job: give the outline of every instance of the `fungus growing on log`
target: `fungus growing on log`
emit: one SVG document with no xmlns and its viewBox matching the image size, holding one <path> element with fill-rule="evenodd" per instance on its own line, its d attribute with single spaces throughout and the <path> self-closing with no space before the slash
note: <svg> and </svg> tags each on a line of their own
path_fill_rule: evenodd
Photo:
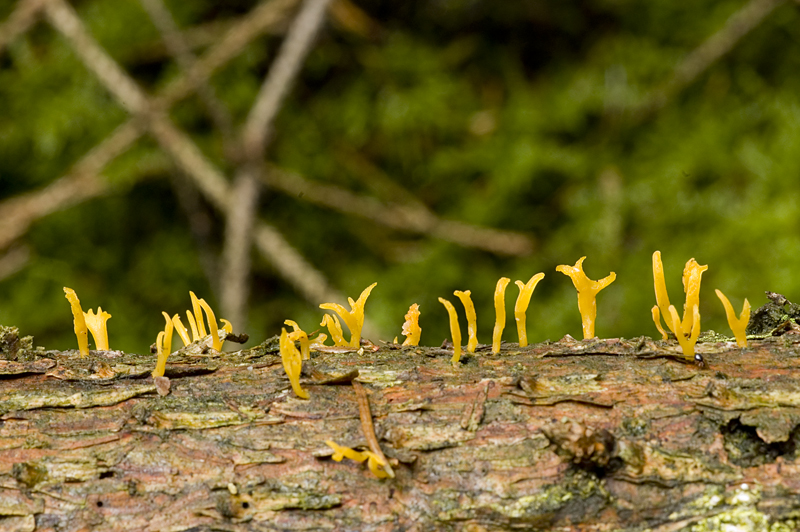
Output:
<svg viewBox="0 0 800 532">
<path fill-rule="evenodd" d="M 349 344 L 352 347 L 359 347 L 364 320 L 364 308 L 366 301 L 372 290 L 378 283 L 373 283 L 362 292 L 357 301 L 347 297 L 352 310 L 348 311 L 341 305 L 334 303 L 325 303 L 320 305 L 320 308 L 336 312 L 341 318 L 350 330 L 351 336 Z M 333 336 L 333 331 L 329 328 Z"/>
<path fill-rule="evenodd" d="M 584 256 L 579 259 L 574 266 L 562 265 L 558 266 L 556 270 L 570 277 L 577 291 L 578 302 L 578 306 L 582 319 L 582 326 L 584 335 L 584 339 L 594 338 L 595 324 L 597 312 L 596 303 L 596 294 L 613 282 L 616 278 L 615 272 L 611 272 L 608 276 L 600 280 L 596 281 L 589 279 L 583 271 L 582 264 L 586 257 Z"/>
<path fill-rule="evenodd" d="M 75 291 L 69 287 L 64 287 L 65 296 L 71 305 L 74 321 L 74 329 L 78 342 L 80 355 L 82 358 L 88 356 L 88 332 L 85 320 L 85 316 L 80 305 L 80 302 Z"/>
<path fill-rule="evenodd" d="M 438 299 L 445 307 L 448 313 L 454 352 L 452 359 L 453 366 L 459 362 L 461 354 L 461 332 L 457 314 L 455 309 L 451 302 L 443 298 L 439 297 Z"/>
<path fill-rule="evenodd" d="M 544 277 L 545 273 L 538 273 L 532 277 L 527 283 L 523 284 L 521 280 L 514 281 L 520 291 L 515 304 L 515 321 L 516 321 L 520 347 L 524 347 L 528 345 L 526 324 L 526 312 L 530 302 L 533 292 L 537 285 Z"/>
<path fill-rule="evenodd" d="M 467 351 L 473 354 L 478 344 L 477 335 L 477 325 L 475 308 L 471 298 L 471 290 L 462 291 L 458 290 L 453 293 L 461 300 L 461 301 L 465 309 L 468 327 L 468 336 Z"/>
<path fill-rule="evenodd" d="M 716 289 L 715 292 L 722 303 L 725 309 L 728 323 L 736 339 L 738 347 L 747 347 L 746 328 L 749 321 L 751 308 L 748 300 L 745 297 L 742 311 L 739 318 L 736 317 L 735 312 L 729 300 L 720 290 Z"/>
<path fill-rule="evenodd" d="M 402 333 L 406 338 L 402 345 L 418 346 L 421 335 L 421 328 L 418 323 L 420 315 L 419 305 L 415 303 L 410 306 L 408 311 L 404 317 L 405 321 L 402 327 Z"/>
<path fill-rule="evenodd" d="M 500 350 L 501 341 L 506 319 L 505 304 L 505 291 L 510 279 L 506 277 L 501 277 L 496 284 L 496 289 L 494 295 L 494 303 L 496 315 L 496 320 L 493 332 L 492 354 L 498 354 Z"/>
</svg>

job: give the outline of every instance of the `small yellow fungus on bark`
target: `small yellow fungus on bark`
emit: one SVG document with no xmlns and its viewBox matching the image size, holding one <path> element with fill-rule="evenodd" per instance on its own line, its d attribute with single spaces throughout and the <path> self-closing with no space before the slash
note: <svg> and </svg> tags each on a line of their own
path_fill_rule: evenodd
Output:
<svg viewBox="0 0 800 532">
<path fill-rule="evenodd" d="M 198 341 L 203 337 L 199 334 L 197 320 L 191 311 L 187 310 L 186 313 L 188 322 L 192 332 L 192 341 Z M 202 313 L 198 316 L 202 317 Z"/>
<path fill-rule="evenodd" d="M 674 332 L 680 346 L 685 359 L 689 360 L 693 360 L 698 364 L 702 366 L 704 363 L 702 356 L 695 353 L 695 347 L 700 331 L 700 316 L 698 306 L 694 305 L 692 308 L 692 323 L 690 327 L 685 329 L 673 304 L 668 309 L 672 322 L 678 328 Z"/>
<path fill-rule="evenodd" d="M 348 342 L 344 339 L 341 324 L 336 315 L 325 314 L 320 325 L 327 327 L 335 346 L 349 346 Z"/>
<path fill-rule="evenodd" d="M 233 332 L 233 327 L 231 322 L 225 319 L 220 318 L 220 322 L 222 322 L 223 326 L 223 331 L 224 329 L 227 334 L 232 334 Z"/>
<path fill-rule="evenodd" d="M 658 305 L 654 305 L 651 310 L 652 318 L 658 330 L 662 336 L 662 340 L 666 341 L 668 339 L 668 335 L 661 325 L 660 320 L 660 311 Z"/>
<path fill-rule="evenodd" d="M 499 353 L 501 344 L 502 334 L 505 327 L 506 318 L 505 303 L 505 291 L 510 280 L 508 277 L 502 277 L 497 281 L 494 297 L 494 303 L 496 314 L 496 322 L 493 331 L 492 353 L 495 354 Z"/>
<path fill-rule="evenodd" d="M 185 346 L 189 345 L 192 341 L 189 336 L 186 327 L 182 323 L 179 314 L 175 314 L 172 318 L 173 325 L 175 330 L 179 335 Z"/>
<path fill-rule="evenodd" d="M 683 330 L 686 331 L 693 322 L 693 312 L 691 309 L 695 306 L 699 306 L 699 292 L 701 283 L 702 273 L 708 269 L 707 265 L 700 266 L 695 259 L 691 258 L 686 264 L 683 273 L 682 280 L 686 297 L 683 316 L 682 325 Z"/>
<path fill-rule="evenodd" d="M 439 297 L 438 299 L 445 307 L 448 313 L 449 317 L 452 340 L 453 341 L 454 353 L 452 360 L 453 365 L 455 365 L 459 362 L 461 354 L 461 332 L 456 311 L 453 305 L 446 299 Z"/>
<path fill-rule="evenodd" d="M 373 283 L 362 292 L 357 301 L 347 297 L 351 310 L 347 311 L 343 306 L 335 303 L 325 303 L 320 305 L 320 308 L 337 312 L 351 332 L 351 338 L 349 344 L 352 347 L 359 347 L 364 320 L 364 308 L 366 301 L 372 290 L 378 283 Z M 330 334 L 334 335 L 332 329 Z"/>
<path fill-rule="evenodd" d="M 293 331 L 288 334 L 289 340 L 294 341 L 300 341 L 302 359 L 306 360 L 310 359 L 310 342 L 307 335 L 294 320 L 285 320 L 285 324 L 293 327 Z"/>
<path fill-rule="evenodd" d="M 289 378 L 294 393 L 299 397 L 303 399 L 309 399 L 309 394 L 300 387 L 299 379 L 302 368 L 302 356 L 295 346 L 294 341 L 290 340 L 286 329 L 282 328 L 279 344 L 282 362 L 286 373 Z"/>
<path fill-rule="evenodd" d="M 405 321 L 402 327 L 402 333 L 406 338 L 402 345 L 408 345 L 415 346 L 419 345 L 421 333 L 421 328 L 418 322 L 420 313 L 418 304 L 415 303 L 410 306 L 408 311 L 404 317 Z"/>
<path fill-rule="evenodd" d="M 80 302 L 75 291 L 69 287 L 64 287 L 65 296 L 71 305 L 74 321 L 74 329 L 78 342 L 80 355 L 82 358 L 88 356 L 88 332 L 85 320 L 85 316 L 80 305 Z"/>
<path fill-rule="evenodd" d="M 217 351 L 222 351 L 222 341 L 220 341 L 218 324 L 214 313 L 208 304 L 204 299 L 197 300 L 205 313 L 209 328 L 212 340 L 212 347 Z M 199 329 L 203 319 L 199 319 L 198 328 Z M 203 331 L 203 336 L 205 336 L 205 331 Z M 196 300 L 196 297 L 192 298 Z M 194 296 L 193 292 L 191 295 Z"/>
<path fill-rule="evenodd" d="M 725 309 L 728 322 L 731 329 L 735 336 L 738 347 L 747 347 L 746 330 L 749 321 L 751 308 L 748 300 L 745 298 L 742 311 L 739 318 L 736 317 L 735 312 L 729 300 L 720 290 L 716 289 L 716 294 L 722 303 Z"/>
<path fill-rule="evenodd" d="M 660 326 L 660 317 L 662 317 L 668 329 L 678 336 L 678 329 L 686 336 L 690 336 L 695 332 L 693 328 L 694 324 L 693 309 L 696 305 L 699 310 L 699 295 L 702 273 L 708 269 L 707 265 L 700 266 L 693 257 L 685 265 L 682 279 L 686 298 L 683 315 L 683 320 L 675 323 L 669 309 L 670 303 L 666 288 L 664 272 L 660 251 L 654 251 L 652 259 L 654 278 L 654 284 L 657 306 L 660 312 L 652 311 L 654 321 L 662 334 L 662 338 L 666 339 L 666 333 Z"/>
<path fill-rule="evenodd" d="M 584 339 L 593 338 L 594 334 L 597 311 L 596 302 L 596 294 L 613 282 L 616 278 L 615 272 L 611 272 L 607 277 L 597 281 L 593 281 L 588 278 L 583 271 L 582 264 L 586 257 L 582 257 L 576 262 L 575 266 L 559 265 L 556 270 L 570 277 L 577 291 L 578 302 L 578 306 L 582 319 L 582 323 Z"/>
<path fill-rule="evenodd" d="M 340 446 L 331 440 L 325 442 L 334 452 L 332 459 L 340 463 L 345 457 L 362 464 L 366 459 L 370 470 L 378 479 L 390 478 L 389 474 L 381 468 L 388 465 L 382 458 L 368 450 L 360 452 L 347 447 Z"/>
<path fill-rule="evenodd" d="M 160 332 L 157 337 L 156 345 L 157 351 L 157 363 L 151 377 L 163 377 L 165 372 L 165 367 L 168 356 L 171 352 L 171 348 L 173 332 L 173 321 L 166 312 L 161 312 L 166 321 L 165 330 Z"/>
<path fill-rule="evenodd" d="M 103 311 L 101 307 L 99 307 L 96 315 L 92 309 L 84 313 L 84 317 L 87 328 L 91 333 L 96 345 L 96 349 L 104 351 L 109 349 L 107 328 L 106 321 L 112 317 L 109 313 Z"/>
<path fill-rule="evenodd" d="M 476 313 L 474 305 L 471 299 L 471 290 L 461 291 L 457 290 L 454 293 L 461 301 L 465 309 L 468 327 L 468 335 L 467 352 L 474 353 L 478 344 L 477 333 Z"/>
<path fill-rule="evenodd" d="M 202 317 L 200 300 L 196 296 L 194 292 L 190 291 L 190 296 L 192 303 L 193 313 L 196 323 L 198 335 L 197 339 L 205 337 L 207 334 L 204 323 Z"/>
<path fill-rule="evenodd" d="M 515 318 L 517 326 L 520 347 L 524 347 L 528 345 L 526 325 L 526 312 L 530 302 L 533 292 L 537 285 L 544 277 L 545 273 L 538 273 L 532 277 L 527 283 L 523 284 L 521 280 L 514 281 L 519 288 L 520 292 L 515 304 Z"/>
</svg>

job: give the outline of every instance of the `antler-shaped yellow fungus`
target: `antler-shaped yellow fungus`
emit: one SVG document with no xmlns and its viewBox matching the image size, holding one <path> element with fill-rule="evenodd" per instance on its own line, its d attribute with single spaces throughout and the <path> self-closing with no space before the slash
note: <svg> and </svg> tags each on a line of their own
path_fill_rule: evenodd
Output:
<svg viewBox="0 0 800 532">
<path fill-rule="evenodd" d="M 308 336 L 299 326 L 294 320 L 285 320 L 285 324 L 293 327 L 293 331 L 288 334 L 289 340 L 294 341 L 300 341 L 302 359 L 306 360 L 310 359 L 310 342 Z"/>
<path fill-rule="evenodd" d="M 106 321 L 112 317 L 109 313 L 103 311 L 101 307 L 99 307 L 96 315 L 92 309 L 84 313 L 84 317 L 86 325 L 93 337 L 97 350 L 109 350 L 108 338 Z"/>
<path fill-rule="evenodd" d="M 492 350 L 493 354 L 497 354 L 500 350 L 502 334 L 505 327 L 506 316 L 505 305 L 505 291 L 510 279 L 506 277 L 502 277 L 497 281 L 494 297 L 494 303 L 496 314 L 496 322 L 493 331 L 493 339 Z"/>
<path fill-rule="evenodd" d="M 388 478 L 390 475 L 380 467 L 388 466 L 382 458 L 368 450 L 359 452 L 347 447 L 340 446 L 331 440 L 329 440 L 324 443 L 334 450 L 333 460 L 339 462 L 346 458 L 362 463 L 367 459 L 369 469 L 377 478 L 381 479 Z"/>
<path fill-rule="evenodd" d="M 340 316 L 351 332 L 351 338 L 349 344 L 352 347 L 359 347 L 364 320 L 364 308 L 366 301 L 372 290 L 378 283 L 373 283 L 362 292 L 357 302 L 348 297 L 348 301 L 351 307 L 349 312 L 341 305 L 334 303 L 325 303 L 320 305 L 320 308 L 335 311 Z M 333 331 L 329 328 L 333 336 Z"/>
<path fill-rule="evenodd" d="M 157 351 L 157 363 L 151 377 L 163 377 L 165 372 L 165 367 L 168 356 L 171 352 L 171 348 L 173 332 L 173 321 L 166 312 L 161 312 L 166 321 L 165 330 L 160 332 L 157 337 L 156 345 Z"/>
<path fill-rule="evenodd" d="M 735 312 L 729 300 L 720 290 L 716 289 L 716 294 L 722 303 L 725 309 L 728 322 L 731 329 L 737 341 L 737 345 L 741 347 L 747 347 L 746 330 L 749 321 L 751 308 L 748 300 L 745 298 L 742 311 L 739 318 L 736 317 Z"/>
<path fill-rule="evenodd" d="M 402 333 L 406 338 L 402 345 L 418 346 L 421 334 L 421 328 L 418 322 L 420 313 L 418 304 L 415 303 L 410 306 L 408 311 L 404 317 L 405 321 L 402 327 Z"/>
<path fill-rule="evenodd" d="M 282 362 L 286 373 L 289 378 L 293 390 L 297 396 L 303 399 L 309 399 L 309 394 L 300 387 L 299 379 L 302 368 L 302 357 L 300 351 L 298 351 L 293 341 L 289 339 L 289 336 L 285 328 L 282 328 L 279 344 Z"/>
<path fill-rule="evenodd" d="M 319 324 L 322 326 L 326 326 L 328 329 L 335 346 L 349 346 L 348 342 L 344 339 L 341 324 L 337 316 L 335 315 L 325 314 L 321 323 Z"/>
<path fill-rule="evenodd" d="M 471 290 L 462 291 L 458 290 L 453 293 L 455 294 L 461 301 L 465 309 L 468 326 L 468 338 L 467 351 L 473 353 L 478 345 L 477 334 L 476 314 L 474 305 L 471 299 Z"/>
<path fill-rule="evenodd" d="M 82 358 L 88 356 L 88 333 L 84 314 L 80 305 L 80 302 L 75 291 L 69 287 L 64 287 L 65 296 L 71 305 L 74 321 L 74 329 L 78 342 L 80 355 Z"/>
<path fill-rule="evenodd" d="M 531 278 L 527 283 L 523 284 L 521 280 L 514 281 L 519 288 L 520 292 L 515 304 L 515 318 L 517 326 L 520 347 L 528 346 L 526 326 L 526 312 L 530 302 L 533 292 L 537 285 L 544 277 L 545 273 L 538 273 Z"/>
<path fill-rule="evenodd" d="M 680 346 L 685 359 L 689 360 L 693 360 L 699 365 L 704 365 L 703 357 L 699 354 L 695 354 L 695 347 L 700 331 L 700 317 L 698 305 L 692 306 L 692 323 L 689 328 L 684 328 L 682 323 L 679 318 L 677 311 L 673 305 L 670 305 L 668 309 L 672 323 L 678 328 L 674 332 Z"/>
<path fill-rule="evenodd" d="M 616 278 L 615 272 L 611 272 L 607 277 L 597 281 L 593 281 L 588 278 L 583 271 L 582 264 L 586 257 L 582 257 L 576 262 L 575 266 L 559 265 L 556 270 L 570 277 L 577 291 L 578 302 L 578 306 L 582 319 L 582 323 L 584 339 L 593 338 L 594 334 L 597 311 L 596 304 L 596 294 L 613 282 Z"/>
<path fill-rule="evenodd" d="M 172 318 L 174 329 L 179 335 L 185 346 L 189 345 L 192 341 L 189 336 L 186 327 L 182 323 L 179 314 L 175 314 Z M 194 327 L 196 330 L 196 325 Z"/>
<path fill-rule="evenodd" d="M 677 337 L 679 328 L 685 336 L 691 336 L 694 332 L 693 308 L 699 305 L 699 295 L 702 273 L 708 269 L 708 265 L 700 266 L 693 257 L 685 265 L 682 278 L 686 299 L 684 306 L 683 320 L 676 324 L 669 310 L 670 303 L 666 288 L 663 265 L 660 251 L 654 251 L 652 258 L 654 284 L 657 306 L 652 309 L 653 319 L 662 335 L 663 339 L 667 338 L 666 332 L 660 326 L 660 318 L 663 317 L 665 324 Z"/>
<path fill-rule="evenodd" d="M 219 327 L 214 313 L 209 304 L 203 298 L 199 298 L 190 290 L 190 295 L 192 303 L 193 311 L 186 310 L 187 320 L 192 332 L 192 340 L 190 341 L 187 329 L 183 325 L 180 318 L 177 314 L 173 316 L 172 321 L 175 328 L 185 345 L 202 339 L 210 333 L 212 341 L 212 348 L 221 352 L 224 340 L 219 337 Z M 220 319 L 223 324 L 223 330 L 230 334 L 233 330 L 232 324 L 228 320 Z M 209 331 L 207 332 L 203 317 L 204 312 L 208 325 Z"/>
<path fill-rule="evenodd" d="M 438 299 L 445 307 L 448 313 L 454 350 L 452 361 L 453 365 L 455 365 L 459 362 L 461 354 L 461 342 L 462 340 L 460 327 L 456 311 L 453 305 L 446 299 L 439 297 Z"/>
</svg>

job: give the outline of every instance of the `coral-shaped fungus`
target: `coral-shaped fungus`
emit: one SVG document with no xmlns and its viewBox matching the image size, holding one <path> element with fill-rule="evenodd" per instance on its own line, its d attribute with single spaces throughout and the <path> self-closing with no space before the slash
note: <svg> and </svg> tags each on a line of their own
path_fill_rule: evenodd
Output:
<svg viewBox="0 0 800 532">
<path fill-rule="evenodd" d="M 331 440 L 325 442 L 334 452 L 332 459 L 339 462 L 346 458 L 362 463 L 367 459 L 369 469 L 377 478 L 382 479 L 392 476 L 382 469 L 389 465 L 379 456 L 368 450 L 359 452 L 347 447 L 340 446 Z"/>
<path fill-rule="evenodd" d="M 405 321 L 402 327 L 402 333 L 406 338 L 402 345 L 408 345 L 415 346 L 419 345 L 421 334 L 421 328 L 419 325 L 419 319 L 420 313 L 418 304 L 415 303 L 410 306 L 408 311 L 404 317 Z"/>
<path fill-rule="evenodd" d="M 589 279 L 583 271 L 582 264 L 586 257 L 581 257 L 574 266 L 563 265 L 559 265 L 556 270 L 570 277 L 577 291 L 578 302 L 578 306 L 582 319 L 582 326 L 584 335 L 584 339 L 593 338 L 594 334 L 597 311 L 596 302 L 596 294 L 613 282 L 616 278 L 615 272 L 611 272 L 608 276 L 600 280 L 596 281 Z"/>
<path fill-rule="evenodd" d="M 335 311 L 341 318 L 350 330 L 351 336 L 349 344 L 352 347 L 358 348 L 360 344 L 361 334 L 364 322 L 364 308 L 366 301 L 372 290 L 378 283 L 373 283 L 362 292 L 357 301 L 347 297 L 352 310 L 348 311 L 341 305 L 334 303 L 325 303 L 320 305 L 320 308 Z M 329 327 L 332 337 L 334 336 L 333 330 Z"/>
<path fill-rule="evenodd" d="M 302 356 L 300 351 L 298 351 L 294 343 L 290 338 L 285 328 L 282 328 L 279 345 L 280 347 L 281 359 L 286 373 L 289 378 L 294 393 L 299 397 L 303 399 L 308 399 L 309 395 L 306 391 L 302 389 L 299 382 L 300 374 L 302 370 Z"/>
<path fill-rule="evenodd" d="M 212 344 L 212 348 L 221 352 L 224 339 L 220 338 L 219 331 L 219 327 L 214 313 L 209 304 L 203 299 L 197 298 L 194 292 L 190 291 L 190 295 L 194 312 L 186 310 L 187 320 L 192 332 L 191 341 L 187 330 L 181 320 L 179 315 L 174 315 L 171 320 L 175 329 L 178 333 L 185 346 L 195 341 L 201 340 L 210 333 Z M 228 320 L 220 319 L 223 324 L 223 329 L 228 335 L 234 331 L 232 325 Z M 208 325 L 208 333 L 206 330 L 206 326 L 203 319 L 204 312 Z"/>
<path fill-rule="evenodd" d="M 665 324 L 675 335 L 678 340 L 685 358 L 702 365 L 704 360 L 700 354 L 695 354 L 695 346 L 700 330 L 699 295 L 702 273 L 708 269 L 707 265 L 699 265 L 694 258 L 686 262 L 682 278 L 686 299 L 684 307 L 683 319 L 681 320 L 674 306 L 670 304 L 667 292 L 662 261 L 660 251 L 655 251 L 652 258 L 655 292 L 657 305 L 652 308 L 653 319 L 662 335 L 663 340 L 667 340 L 667 333 L 660 325 L 660 320 L 662 316 Z"/>
<path fill-rule="evenodd" d="M 520 291 L 515 304 L 515 321 L 516 321 L 520 347 L 524 347 L 528 345 L 526 324 L 526 312 L 530 302 L 533 292 L 537 285 L 544 277 L 545 273 L 539 273 L 535 275 L 525 284 L 520 280 L 514 281 Z"/>
<path fill-rule="evenodd" d="M 327 327 L 335 346 L 349 346 L 348 342 L 344 339 L 343 332 L 340 321 L 336 315 L 325 314 L 320 325 Z"/>
<path fill-rule="evenodd" d="M 735 337 L 739 347 L 747 347 L 746 330 L 749 321 L 751 308 L 748 300 L 745 298 L 742 311 L 739 318 L 736 317 L 735 312 L 729 300 L 720 290 L 716 289 L 715 292 L 722 303 L 725 309 L 728 323 Z"/>
<path fill-rule="evenodd" d="M 454 352 L 452 359 L 453 366 L 459 362 L 461 354 L 461 332 L 456 311 L 451 302 L 443 298 L 439 297 L 438 299 L 445 307 L 448 313 Z"/>
<path fill-rule="evenodd" d="M 84 313 L 85 323 L 95 342 L 96 349 L 102 351 L 109 350 L 107 327 L 106 323 L 112 316 L 108 313 L 102 310 L 102 307 L 99 307 L 96 315 L 92 309 Z"/>
<path fill-rule="evenodd" d="M 471 290 L 462 291 L 458 290 L 453 293 L 455 294 L 461 301 L 465 309 L 468 327 L 468 336 L 467 351 L 473 353 L 478 345 L 477 334 L 477 325 L 475 308 L 471 298 Z"/>
<path fill-rule="evenodd" d="M 80 355 L 82 358 L 88 356 L 88 332 L 84 313 L 80 305 L 80 302 L 75 291 L 69 287 L 64 287 L 65 296 L 70 304 L 74 320 L 74 329 L 78 342 Z"/>
<path fill-rule="evenodd" d="M 493 332 L 492 354 L 499 353 L 501 344 L 502 334 L 505 327 L 506 316 L 505 307 L 505 291 L 510 279 L 506 277 L 502 277 L 497 281 L 494 297 L 494 303 L 496 314 L 496 320 Z"/>
<path fill-rule="evenodd" d="M 301 349 L 302 360 L 310 360 L 310 342 L 308 336 L 299 326 L 294 320 L 285 320 L 284 324 L 293 327 L 293 331 L 287 335 L 290 341 L 299 341 Z"/>
<path fill-rule="evenodd" d="M 165 330 L 160 332 L 157 337 L 156 343 L 157 355 L 157 363 L 151 377 L 164 377 L 166 362 L 171 350 L 172 340 L 174 325 L 173 321 L 166 312 L 161 312 L 166 321 Z"/>
</svg>

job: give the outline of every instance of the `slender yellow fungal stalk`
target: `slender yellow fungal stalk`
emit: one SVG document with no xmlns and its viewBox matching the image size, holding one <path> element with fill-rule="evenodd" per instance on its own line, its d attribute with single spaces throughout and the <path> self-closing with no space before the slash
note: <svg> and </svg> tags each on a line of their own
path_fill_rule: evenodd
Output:
<svg viewBox="0 0 800 532">
<path fill-rule="evenodd" d="M 310 359 L 310 342 L 307 335 L 294 320 L 285 320 L 285 324 L 293 327 L 293 331 L 288 334 L 290 341 L 299 341 L 301 346 L 302 359 L 306 360 Z"/>
<path fill-rule="evenodd" d="M 439 297 L 438 299 L 445 307 L 449 316 L 451 333 L 454 349 L 454 354 L 452 358 L 452 362 L 455 366 L 459 362 L 461 354 L 461 332 L 456 311 L 453 305 L 446 299 Z"/>
<path fill-rule="evenodd" d="M 173 325 L 175 330 L 179 335 L 185 347 L 191 343 L 186 327 L 182 323 L 179 314 L 175 314 L 172 318 Z"/>
<path fill-rule="evenodd" d="M 294 392 L 297 396 L 303 399 L 309 399 L 309 394 L 300 387 L 299 379 L 302 368 L 302 356 L 295 346 L 293 341 L 291 341 L 285 328 L 282 328 L 280 339 L 280 350 L 282 362 L 286 373 L 289 379 Z"/>
<path fill-rule="evenodd" d="M 532 277 L 527 283 L 523 284 L 521 280 L 514 281 L 520 291 L 515 304 L 515 321 L 516 321 L 520 347 L 524 347 L 528 345 L 526 325 L 526 312 L 528 307 L 534 290 L 538 284 L 544 277 L 545 273 L 538 273 Z"/>
<path fill-rule="evenodd" d="M 171 348 L 173 332 L 173 321 L 166 312 L 161 312 L 166 321 L 165 330 L 160 332 L 157 337 L 156 345 L 157 349 L 157 363 L 152 375 L 154 377 L 160 377 L 164 376 L 166 363 L 168 357 L 171 352 Z"/>
<path fill-rule="evenodd" d="M 404 316 L 405 321 L 402 327 L 402 333 L 406 338 L 402 345 L 410 345 L 415 346 L 419 345 L 421 333 L 421 328 L 418 322 L 420 313 L 418 304 L 414 303 L 409 308 L 408 313 Z"/>
<path fill-rule="evenodd" d="M 220 318 L 220 322 L 222 322 L 223 326 L 223 330 L 225 330 L 227 334 L 232 334 L 233 332 L 233 327 L 231 322 L 225 319 Z"/>
<path fill-rule="evenodd" d="M 682 329 L 688 332 L 690 326 L 693 322 L 692 307 L 699 306 L 699 295 L 702 273 L 708 269 L 708 265 L 700 266 L 693 257 L 686 264 L 683 273 L 682 280 L 686 296 L 682 324 Z"/>
<path fill-rule="evenodd" d="M 474 305 L 471 299 L 471 290 L 461 291 L 457 290 L 454 293 L 461 301 L 465 309 L 468 326 L 468 335 L 467 352 L 474 353 L 478 344 L 477 333 L 476 313 Z"/>
<path fill-rule="evenodd" d="M 498 354 L 500 350 L 502 335 L 505 325 L 506 320 L 505 299 L 505 291 L 510 281 L 508 277 L 502 277 L 497 281 L 494 297 L 494 302 L 496 314 L 496 322 L 493 331 L 493 335 L 492 354 Z"/>
<path fill-rule="evenodd" d="M 99 307 L 96 315 L 92 309 L 84 313 L 84 317 L 86 325 L 93 337 L 97 350 L 109 350 L 107 327 L 106 323 L 112 316 L 108 313 L 103 311 L 101 306 Z"/>
<path fill-rule="evenodd" d="M 201 307 L 200 301 L 197 297 L 194 292 L 190 291 L 190 296 L 192 303 L 193 311 L 197 326 L 199 338 L 205 337 L 208 333 L 206 332 L 205 325 L 202 318 Z"/>
<path fill-rule="evenodd" d="M 742 311 L 739 318 L 736 317 L 735 312 L 729 300 L 720 290 L 716 289 L 716 294 L 722 303 L 725 309 L 728 322 L 731 329 L 737 341 L 738 347 L 747 347 L 746 330 L 749 321 L 751 308 L 748 300 L 745 298 Z"/>
<path fill-rule="evenodd" d="M 187 320 L 191 329 L 192 333 L 192 341 L 198 341 L 203 337 L 199 335 L 198 325 L 198 321 L 202 316 L 201 314 L 197 315 L 197 320 L 191 311 L 187 310 L 186 312 L 187 316 Z"/>
<path fill-rule="evenodd" d="M 663 317 L 664 321 L 669 329 L 675 332 L 669 310 L 670 303 L 666 287 L 663 265 L 660 251 L 656 250 L 653 254 L 652 259 L 652 264 L 654 276 L 654 284 L 657 306 L 660 310 L 659 314 Z M 663 330 L 657 322 L 658 331 Z M 662 336 L 666 334 L 663 331 Z M 666 341 L 666 336 L 663 337 Z"/>
<path fill-rule="evenodd" d="M 218 324 L 214 312 L 204 299 L 199 299 L 198 302 L 205 313 L 212 339 L 212 347 L 217 351 L 222 351 L 222 341 L 220 341 Z M 203 320 L 198 317 L 198 321 L 200 324 Z"/>
<path fill-rule="evenodd" d="M 341 324 L 336 315 L 325 314 L 320 325 L 327 327 L 335 346 L 349 346 L 348 342 L 344 339 Z"/>
<path fill-rule="evenodd" d="M 352 310 L 347 311 L 343 306 L 335 303 L 325 303 L 320 305 L 320 308 L 335 311 L 340 316 L 351 332 L 351 338 L 349 344 L 352 347 L 359 347 L 364 320 L 364 308 L 366 301 L 372 290 L 378 283 L 374 283 L 363 291 L 356 302 L 348 296 L 348 301 Z"/>
<path fill-rule="evenodd" d="M 577 291 L 578 302 L 578 306 L 582 319 L 582 323 L 584 339 L 593 338 L 594 334 L 597 311 L 596 304 L 596 294 L 613 282 L 616 278 L 615 272 L 611 272 L 607 277 L 597 281 L 593 281 L 588 278 L 583 271 L 582 264 L 586 257 L 582 257 L 576 262 L 575 266 L 561 265 L 556 268 L 556 270 L 570 277 Z"/>
<path fill-rule="evenodd" d="M 368 466 L 370 470 L 377 478 L 382 479 L 388 478 L 393 475 L 391 475 L 382 469 L 380 468 L 388 466 L 387 462 L 386 462 L 379 456 L 368 450 L 363 451 L 367 456 L 368 462 Z"/>
<path fill-rule="evenodd" d="M 88 332 L 83 311 L 76 293 L 72 288 L 64 287 L 65 296 L 70 304 L 74 319 L 73 323 L 76 336 L 78 341 L 79 350 L 81 358 L 88 356 L 89 352 L 88 345 Z"/>
<path fill-rule="evenodd" d="M 662 340 L 666 341 L 668 339 L 668 335 L 661 325 L 660 320 L 660 311 L 658 305 L 652 307 L 651 311 L 653 320 L 658 330 L 662 336 Z"/>
<path fill-rule="evenodd" d="M 340 463 L 345 457 L 362 464 L 366 459 L 370 471 L 379 479 L 389 478 L 390 476 L 386 471 L 380 468 L 389 466 L 381 457 L 368 450 L 359 452 L 347 447 L 340 446 L 331 440 L 325 442 L 334 452 L 332 459 Z"/>
<path fill-rule="evenodd" d="M 691 334 L 688 330 L 684 330 L 680 319 L 674 305 L 670 305 L 669 310 L 673 323 L 678 327 L 678 331 L 673 331 L 675 334 L 685 359 L 688 360 L 693 360 L 700 365 L 704 364 L 703 357 L 699 354 L 695 354 L 695 346 L 699 335 L 700 327 L 700 316 L 698 306 L 694 305 L 692 308 L 692 315 Z"/>
</svg>

